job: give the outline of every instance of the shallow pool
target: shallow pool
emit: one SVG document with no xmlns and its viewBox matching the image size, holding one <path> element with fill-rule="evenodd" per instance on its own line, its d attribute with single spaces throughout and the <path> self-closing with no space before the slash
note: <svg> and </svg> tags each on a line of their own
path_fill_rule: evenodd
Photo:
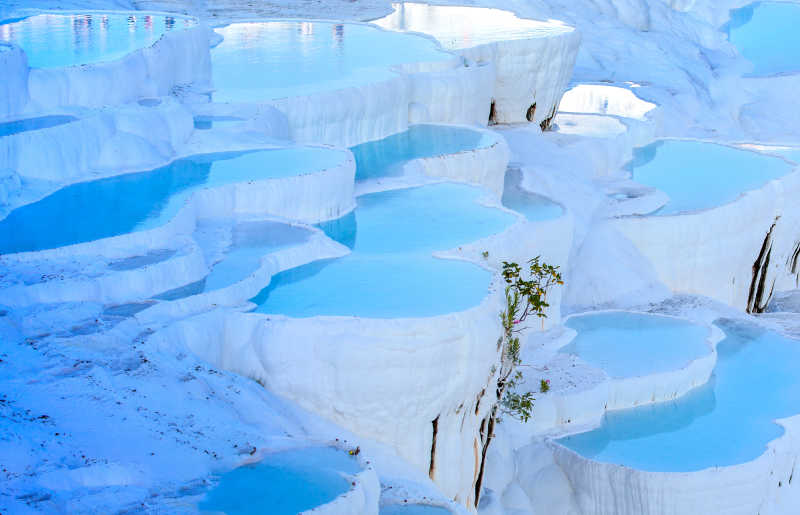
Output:
<svg viewBox="0 0 800 515">
<path fill-rule="evenodd" d="M 655 108 L 655 104 L 642 100 L 632 91 L 626 87 L 595 84 L 579 84 L 572 87 L 565 92 L 559 104 L 559 112 L 606 115 L 610 115 L 642 120 L 646 119 L 646 114 Z"/>
<path fill-rule="evenodd" d="M 17 208 L 0 222 L 0 254 L 49 249 L 154 228 L 164 224 L 178 212 L 192 193 L 198 189 L 233 183 L 286 177 L 326 169 L 337 165 L 347 159 L 347 152 L 331 149 L 298 147 L 294 148 L 200 155 L 178 160 L 167 166 L 146 172 L 133 173 L 70 185 L 37 202 Z"/>
<path fill-rule="evenodd" d="M 669 202 L 653 214 L 668 215 L 711 208 L 731 202 L 747 191 L 760 188 L 769 181 L 780 177 L 792 171 L 793 167 L 782 159 L 741 149 L 706 142 L 682 140 L 662 140 L 634 150 L 634 158 L 628 165 L 636 182 L 659 189 L 669 196 Z"/>
<path fill-rule="evenodd" d="M 731 18 L 727 28 L 730 42 L 735 46 L 743 56 L 754 64 L 753 75 L 766 76 L 778 74 L 800 72 L 800 35 L 797 28 L 800 24 L 800 4 L 787 2 L 758 2 L 731 11 Z"/>
<path fill-rule="evenodd" d="M 395 65 L 422 62 L 452 62 L 454 57 L 438 48 L 435 42 L 419 36 L 385 31 L 368 25 L 345 23 L 285 21 L 235 23 L 215 30 L 225 39 L 211 51 L 214 91 L 213 100 L 220 102 L 246 102 L 290 97 L 356 85 L 389 78 L 395 76 L 389 69 Z"/>
<path fill-rule="evenodd" d="M 554 202 L 543 196 L 532 193 L 526 190 L 521 186 L 522 178 L 522 172 L 518 169 L 509 169 L 506 173 L 504 185 L 504 190 L 501 201 L 504 207 L 515 211 L 525 216 L 528 221 L 542 221 L 554 219 L 561 217 L 564 211 L 561 205 Z"/>
<path fill-rule="evenodd" d="M 697 471 L 710 467 L 735 465 L 753 460 L 765 452 L 767 443 L 783 434 L 783 429 L 772 421 L 800 413 L 800 379 L 797 374 L 797 364 L 800 360 L 800 347 L 797 342 L 765 330 L 728 323 L 721 324 L 728 337 L 718 344 L 718 361 L 710 382 L 675 401 L 606 413 L 600 429 L 560 439 L 560 443 L 588 458 L 648 471 L 677 472 Z"/>
<path fill-rule="evenodd" d="M 50 115 L 24 119 L 0 123 L 0 137 L 17 134 L 25 132 L 49 128 L 76 121 L 76 117 L 68 115 Z"/>
<path fill-rule="evenodd" d="M 326 447 L 315 447 L 281 452 L 268 455 L 259 463 L 240 467 L 221 476 L 219 484 L 209 492 L 198 507 L 203 512 L 221 512 L 230 515 L 258 514 L 291 515 L 328 503 L 350 490 L 352 484 L 343 474 L 352 476 L 360 472 L 361 468 L 355 458 L 349 456 L 343 451 Z"/>
<path fill-rule="evenodd" d="M 237 225 L 232 232 L 231 244 L 225 251 L 223 256 L 214 263 L 208 275 L 202 280 L 156 295 L 153 299 L 162 300 L 175 300 L 202 293 L 206 293 L 233 285 L 248 277 L 260 268 L 262 258 L 268 254 L 307 241 L 311 232 L 305 229 L 276 222 L 253 222 Z"/>
<path fill-rule="evenodd" d="M 449 49 L 462 49 L 492 42 L 545 37 L 574 30 L 562 22 L 555 20 L 540 21 L 520 18 L 511 12 L 498 9 L 457 6 L 436 6 L 423 3 L 404 2 L 392 4 L 393 13 L 372 23 L 390 30 L 419 32 L 431 35 L 440 42 L 443 47 Z"/>
<path fill-rule="evenodd" d="M 487 296 L 492 273 L 468 262 L 437 259 L 430 254 L 436 250 L 446 250 L 502 231 L 516 220 L 513 216 L 499 210 L 481 206 L 475 202 L 482 194 L 480 189 L 464 185 L 443 183 L 421 187 L 359 196 L 357 209 L 346 218 L 321 227 L 334 239 L 352 247 L 353 253 L 340 259 L 317 262 L 280 273 L 254 300 L 260 313 L 276 313 L 296 317 L 324 315 L 358 316 L 375 318 L 424 317 L 460 311 L 476 306 Z"/>
<path fill-rule="evenodd" d="M 684 368 L 692 361 L 712 353 L 707 341 L 710 329 L 679 319 L 638 313 L 620 312 L 605 312 L 570 317 L 565 325 L 577 331 L 577 336 L 567 345 L 561 348 L 559 352 L 577 355 L 588 363 L 604 370 L 610 377 L 617 378 L 636 377 Z"/>
<path fill-rule="evenodd" d="M 380 515 L 452 515 L 451 511 L 443 507 L 419 504 L 393 504 L 389 505 L 385 505 L 380 508 Z"/>
<path fill-rule="evenodd" d="M 414 159 L 440 156 L 489 147 L 497 143 L 498 139 L 490 133 L 463 127 L 440 125 L 419 124 L 410 126 L 408 130 L 382 139 L 361 144 L 351 148 L 357 164 L 356 180 L 374 179 L 382 177 L 402 175 L 402 164 Z"/>
<path fill-rule="evenodd" d="M 49 68 L 89 64 L 118 59 L 133 51 L 152 45 L 167 31 L 191 27 L 196 23 L 193 19 L 177 16 L 155 15 L 143 13 L 117 14 L 113 13 L 82 13 L 78 14 L 40 14 L 0 24 L 0 41 L 6 41 L 21 47 L 27 55 L 29 66 L 35 68 Z"/>
<path fill-rule="evenodd" d="M 241 118 L 228 116 L 210 116 L 203 115 L 194 117 L 194 128 L 200 130 L 209 130 L 213 128 L 217 128 L 232 127 L 243 123 L 245 120 Z"/>
</svg>

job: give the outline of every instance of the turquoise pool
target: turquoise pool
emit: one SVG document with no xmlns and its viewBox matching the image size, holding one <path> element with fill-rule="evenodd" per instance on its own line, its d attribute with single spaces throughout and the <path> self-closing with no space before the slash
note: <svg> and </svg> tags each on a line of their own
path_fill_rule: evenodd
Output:
<svg viewBox="0 0 800 515">
<path fill-rule="evenodd" d="M 461 49 L 501 41 L 542 38 L 572 31 L 572 28 L 559 21 L 553 20 L 543 21 L 521 18 L 512 12 L 499 9 L 467 6 L 444 6 L 413 2 L 392 3 L 395 12 L 372 23 L 391 30 L 420 32 L 428 34 L 438 40 L 445 49 Z"/>
<path fill-rule="evenodd" d="M 559 352 L 577 355 L 588 363 L 604 370 L 610 377 L 617 378 L 635 377 L 684 368 L 692 361 L 712 353 L 707 341 L 710 333 L 708 328 L 679 319 L 631 312 L 601 312 L 570 317 L 564 325 L 577 331 L 577 336 L 567 345 L 561 348 Z"/>
<path fill-rule="evenodd" d="M 782 159 L 728 146 L 698 141 L 680 140 L 662 140 L 634 150 L 634 159 L 627 165 L 635 181 L 662 191 L 669 196 L 669 202 L 653 214 L 669 215 L 712 208 L 731 202 L 747 191 L 757 189 L 771 180 L 782 177 L 793 170 L 793 166 Z"/>
<path fill-rule="evenodd" d="M 380 507 L 380 515 L 452 515 L 452 512 L 445 508 L 436 506 L 417 504 L 393 504 Z"/>
<path fill-rule="evenodd" d="M 339 450 L 327 447 L 315 447 L 269 454 L 259 463 L 238 468 L 221 476 L 218 485 L 208 492 L 198 507 L 202 512 L 219 512 L 231 515 L 258 515 L 268 513 L 272 515 L 294 515 L 330 502 L 351 489 L 351 483 L 345 475 L 351 476 L 359 473 L 361 469 L 356 459 Z"/>
<path fill-rule="evenodd" d="M 217 128 L 231 127 L 240 124 L 245 121 L 244 119 L 230 116 L 194 116 L 194 128 L 200 130 L 208 130 L 216 127 Z"/>
<path fill-rule="evenodd" d="M 338 165 L 349 157 L 345 151 L 322 148 L 297 147 L 282 149 L 198 155 L 178 160 L 167 166 L 150 171 L 126 174 L 67 186 L 38 201 L 15 209 L 4 219 L 0 221 L 0 254 L 42 250 L 91 241 L 157 227 L 164 224 L 178 212 L 192 193 L 199 189 L 233 183 L 287 177 L 325 169 Z"/>
<path fill-rule="evenodd" d="M 767 2 L 754 3 L 739 9 L 732 10 L 730 23 L 726 26 L 730 42 L 735 46 L 743 56 L 754 64 L 753 75 L 762 76 L 800 72 L 800 31 L 797 30 L 800 25 L 800 4 L 789 2 Z"/>
<path fill-rule="evenodd" d="M 21 47 L 27 55 L 29 66 L 36 68 L 50 68 L 90 64 L 118 59 L 136 50 L 152 45 L 167 31 L 186 28 L 195 25 L 195 21 L 190 18 L 133 12 L 126 14 L 97 12 L 93 13 L 59 14 L 40 14 L 13 21 L 0 22 L 0 41 L 5 41 Z"/>
<path fill-rule="evenodd" d="M 797 374 L 797 365 L 800 361 L 800 347 L 796 341 L 762 329 L 730 322 L 720 323 L 727 336 L 718 346 L 718 362 L 709 383 L 674 401 L 607 413 L 598 429 L 558 440 L 561 444 L 590 459 L 647 471 L 668 472 L 691 472 L 713 467 L 736 465 L 753 460 L 765 452 L 767 443 L 783 434 L 783 429 L 773 421 L 800 413 L 800 379 Z"/>
<path fill-rule="evenodd" d="M 45 129 L 72 122 L 77 120 L 76 117 L 68 115 L 49 115 L 39 117 L 23 119 L 0 123 L 0 137 L 12 135 L 30 131 Z"/>
<path fill-rule="evenodd" d="M 401 175 L 403 164 L 413 159 L 440 156 L 489 147 L 497 142 L 497 138 L 489 133 L 463 127 L 440 125 L 419 124 L 410 126 L 408 130 L 385 138 L 351 147 L 357 166 L 356 180 L 362 180 Z"/>
<path fill-rule="evenodd" d="M 302 317 L 322 315 L 356 316 L 376 318 L 419 317 L 432 316 L 464 310 L 476 306 L 486 297 L 492 273 L 468 262 L 437 259 L 431 256 L 432 251 L 449 249 L 502 231 L 516 221 L 513 215 L 475 203 L 482 193 L 479 189 L 464 185 L 443 183 L 428 186 L 370 194 L 359 197 L 357 209 L 348 217 L 322 226 L 329 236 L 352 248 L 352 253 L 340 259 L 317 262 L 278 274 L 252 301 L 258 305 L 256 312 Z"/>
<path fill-rule="evenodd" d="M 215 30 L 225 39 L 211 51 L 214 90 L 213 99 L 218 102 L 247 102 L 297 96 L 321 91 L 341 88 L 393 77 L 390 68 L 396 65 L 421 62 L 445 62 L 453 60 L 453 56 L 439 49 L 435 42 L 419 36 L 385 31 L 369 25 L 346 23 L 286 21 L 268 21 L 264 22 L 235 23 Z"/>
<path fill-rule="evenodd" d="M 237 226 L 233 229 L 231 245 L 220 259 L 214 263 L 208 275 L 200 281 L 167 291 L 155 296 L 156 300 L 175 300 L 201 293 L 206 293 L 233 285 L 248 277 L 261 267 L 261 258 L 270 253 L 306 242 L 311 232 L 305 229 L 276 222 L 252 222 Z"/>
<path fill-rule="evenodd" d="M 509 169 L 506 173 L 504 184 L 504 189 L 501 201 L 503 206 L 524 215 L 528 221 L 543 221 L 555 219 L 561 217 L 564 212 L 563 207 L 543 196 L 532 193 L 526 190 L 521 186 L 522 178 L 522 172 L 518 169 Z"/>
</svg>

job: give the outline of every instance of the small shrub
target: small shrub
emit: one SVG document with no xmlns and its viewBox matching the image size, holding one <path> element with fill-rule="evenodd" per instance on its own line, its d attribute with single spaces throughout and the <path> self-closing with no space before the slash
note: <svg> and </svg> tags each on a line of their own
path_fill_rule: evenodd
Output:
<svg viewBox="0 0 800 515">
<path fill-rule="evenodd" d="M 523 374 L 517 369 L 521 365 L 520 352 L 520 334 L 525 330 L 524 323 L 530 315 L 542 320 L 542 327 L 546 316 L 546 308 L 550 306 L 546 301 L 547 292 L 555 285 L 564 285 L 558 267 L 540 262 L 540 256 L 528 261 L 527 280 L 524 276 L 522 267 L 516 263 L 503 262 L 502 275 L 506 283 L 506 308 L 500 315 L 503 328 L 503 334 L 498 343 L 503 349 L 500 373 L 497 384 L 498 397 L 501 410 L 505 413 L 524 422 L 528 421 L 532 413 L 534 398 L 532 392 L 518 393 L 517 388 L 523 380 Z M 549 381 L 541 380 L 540 393 L 549 390 Z"/>
<path fill-rule="evenodd" d="M 548 379 L 541 379 L 540 382 L 540 391 L 541 393 L 545 393 L 549 391 L 550 387 L 550 380 Z"/>
</svg>

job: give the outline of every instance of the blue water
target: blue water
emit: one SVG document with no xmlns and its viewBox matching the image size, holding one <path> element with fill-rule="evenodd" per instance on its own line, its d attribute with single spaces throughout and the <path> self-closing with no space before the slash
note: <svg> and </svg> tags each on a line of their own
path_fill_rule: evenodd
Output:
<svg viewBox="0 0 800 515">
<path fill-rule="evenodd" d="M 201 280 L 157 295 L 153 298 L 160 300 L 175 300 L 201 293 L 206 293 L 233 285 L 248 277 L 260 268 L 262 258 L 266 255 L 288 247 L 297 245 L 307 240 L 310 234 L 309 230 L 276 222 L 244 223 L 233 230 L 233 243 L 221 259 L 213 264 L 210 273 Z"/>
<path fill-rule="evenodd" d="M 356 180 L 372 179 L 402 174 L 402 164 L 413 159 L 447 155 L 491 146 L 496 142 L 496 138 L 487 133 L 467 128 L 448 126 L 419 124 L 410 126 L 408 130 L 385 138 L 351 147 L 357 166 Z"/>
<path fill-rule="evenodd" d="M 175 215 L 193 192 L 200 188 L 254 180 L 285 177 L 333 167 L 347 157 L 344 151 L 320 148 L 290 148 L 248 152 L 200 155 L 178 160 L 167 166 L 150 171 L 123 175 L 70 185 L 37 202 L 17 208 L 0 222 L 0 254 L 42 250 L 90 241 L 161 226 Z"/>
<path fill-rule="evenodd" d="M 419 32 L 428 34 L 437 39 L 445 49 L 462 49 L 502 41 L 549 37 L 574 30 L 561 22 L 554 20 L 542 21 L 520 18 L 512 12 L 499 9 L 452 5 L 444 6 L 406 1 L 392 4 L 395 10 L 392 14 L 376 20 L 373 23 L 391 30 Z"/>
<path fill-rule="evenodd" d="M 383 506 L 380 509 L 380 515 L 452 515 L 451 511 L 442 507 L 418 504 L 392 504 Z"/>
<path fill-rule="evenodd" d="M 505 175 L 504 190 L 501 201 L 503 206 L 524 215 L 528 221 L 542 221 L 554 219 L 561 217 L 564 212 L 562 206 L 543 196 L 532 193 L 526 190 L 521 186 L 522 176 L 521 170 L 517 169 L 509 169 Z"/>
<path fill-rule="evenodd" d="M 18 134 L 24 132 L 49 128 L 68 123 L 77 120 L 77 117 L 66 115 L 50 115 L 39 117 L 12 121 L 8 122 L 0 123 L 0 137 Z"/>
<path fill-rule="evenodd" d="M 211 51 L 215 102 L 236 102 L 274 99 L 345 87 L 392 77 L 389 68 L 399 64 L 421 62 L 441 62 L 452 60 L 453 56 L 442 51 L 429 39 L 418 36 L 384 31 L 372 26 L 341 23 L 319 22 L 273 21 L 267 22 L 236 23 L 216 30 L 225 39 Z"/>
<path fill-rule="evenodd" d="M 765 452 L 767 443 L 783 434 L 783 429 L 772 421 L 800 413 L 800 381 L 796 369 L 800 361 L 800 342 L 760 329 L 735 325 L 729 322 L 722 326 L 728 336 L 718 346 L 718 360 L 711 382 L 674 401 L 625 410 L 608 412 L 597 430 L 560 439 L 560 443 L 593 460 L 622 465 L 647 471 L 678 472 L 696 471 L 711 467 L 736 465 L 753 460 Z"/>
<path fill-rule="evenodd" d="M 585 361 L 604 370 L 611 378 L 635 377 L 684 368 L 692 361 L 709 354 L 711 350 L 706 341 L 709 335 L 708 328 L 682 320 L 637 313 L 611 312 L 572 316 L 565 325 L 577 331 L 577 336 L 559 351 L 579 356 Z"/>
<path fill-rule="evenodd" d="M 133 51 L 152 45 L 167 31 L 193 26 L 195 22 L 190 18 L 139 13 L 122 14 L 100 13 L 82 14 L 42 14 L 0 24 L 0 41 L 7 41 L 20 47 L 26 52 L 29 66 L 33 68 L 49 68 L 88 64 L 118 59 Z"/>
<path fill-rule="evenodd" d="M 756 2 L 745 7 L 731 11 L 731 19 L 727 27 L 730 42 L 735 46 L 743 56 L 754 64 L 753 75 L 758 76 L 800 72 L 800 33 L 797 29 L 800 24 L 800 5 L 795 3 L 777 2 Z"/>
<path fill-rule="evenodd" d="M 194 119 L 194 128 L 200 130 L 208 130 L 217 127 L 223 127 L 234 126 L 244 121 L 242 118 L 226 116 L 196 116 Z"/>
<path fill-rule="evenodd" d="M 633 174 L 633 179 L 639 183 L 659 189 L 669 195 L 670 201 L 654 214 L 668 215 L 711 208 L 731 202 L 747 191 L 757 189 L 769 181 L 780 177 L 792 171 L 793 167 L 781 159 L 749 151 L 711 143 L 680 140 L 662 140 L 634 150 L 634 158 L 628 166 Z"/>
<path fill-rule="evenodd" d="M 200 511 L 221 512 L 231 515 L 261 514 L 280 515 L 296 515 L 300 512 L 328 503 L 350 490 L 352 484 L 340 474 L 354 475 L 361 471 L 355 458 L 349 456 L 343 451 L 324 447 L 287 451 L 268 455 L 260 463 L 240 467 L 221 476 L 219 484 L 209 492 L 199 506 Z"/>
<path fill-rule="evenodd" d="M 514 222 L 513 215 L 475 203 L 482 194 L 479 189 L 464 185 L 444 183 L 421 187 L 359 196 L 357 208 L 349 217 L 321 226 L 330 237 L 352 248 L 352 254 L 339 259 L 313 263 L 277 274 L 269 286 L 253 299 L 261 313 L 277 313 L 297 317 L 324 315 L 358 316 L 375 318 L 424 317 L 465 310 L 478 304 L 486 297 L 492 274 L 471 263 L 433 258 L 431 252 L 456 247 L 502 231 Z"/>
</svg>

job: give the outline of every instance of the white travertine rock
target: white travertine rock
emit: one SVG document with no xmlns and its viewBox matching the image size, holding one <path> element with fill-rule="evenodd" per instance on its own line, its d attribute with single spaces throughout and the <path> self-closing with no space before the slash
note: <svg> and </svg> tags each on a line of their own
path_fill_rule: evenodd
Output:
<svg viewBox="0 0 800 515">
<path fill-rule="evenodd" d="M 185 87 L 194 84 L 198 87 L 206 86 L 210 80 L 211 66 L 209 49 L 212 30 L 202 25 L 166 33 L 152 46 L 135 51 L 120 59 L 104 63 L 48 69 L 31 69 L 28 82 L 31 108 L 40 112 L 66 106 L 99 107 L 128 103 L 141 98 L 166 96 L 174 92 L 175 88 Z"/>
<path fill-rule="evenodd" d="M 0 75 L 3 79 L 0 83 L 0 120 L 17 115 L 25 109 L 28 102 L 28 76 L 29 70 L 25 53 L 20 48 L 0 41 Z"/>
<path fill-rule="evenodd" d="M 721 206 L 691 213 L 662 216 L 628 216 L 614 219 L 613 225 L 628 238 L 651 263 L 661 281 L 675 292 L 705 295 L 742 310 L 752 307 L 750 290 L 754 280 L 754 266 L 770 233 L 770 243 L 765 250 L 770 253 L 769 266 L 764 282 L 762 302 L 764 308 L 773 288 L 792 287 L 797 276 L 792 271 L 792 256 L 800 240 L 800 233 L 797 229 L 800 215 L 795 208 L 795 200 L 800 192 L 800 172 L 795 171 L 785 176 L 772 180 L 759 189 L 746 192 L 734 201 Z"/>
</svg>

